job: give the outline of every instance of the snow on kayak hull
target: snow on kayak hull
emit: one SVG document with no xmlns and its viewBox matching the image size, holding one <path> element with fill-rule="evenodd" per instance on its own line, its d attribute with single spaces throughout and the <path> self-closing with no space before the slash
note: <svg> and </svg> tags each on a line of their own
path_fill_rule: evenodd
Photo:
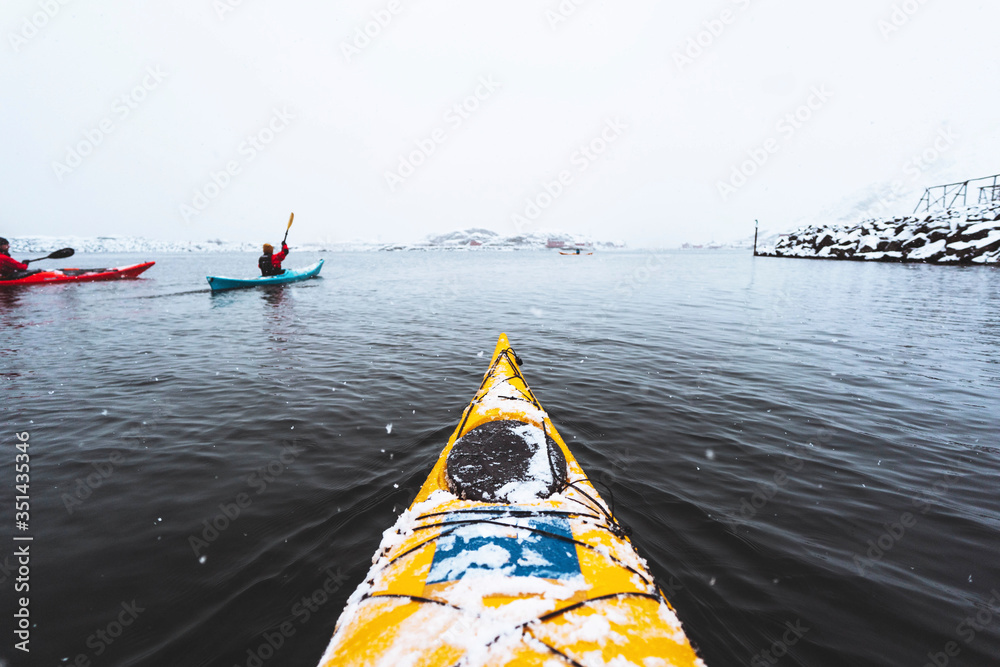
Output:
<svg viewBox="0 0 1000 667">
<path fill-rule="evenodd" d="M 410 667 L 532 665 L 672 665 L 676 667 L 703 667 L 677 617 L 619 523 L 571 453 L 521 375 L 519 359 L 502 333 L 483 382 L 412 504 L 385 533 L 368 574 L 349 599 L 319 666 L 365 666 L 406 664 Z"/>
<path fill-rule="evenodd" d="M 39 272 L 15 280 L 0 280 L 0 286 L 15 285 L 26 285 L 77 282 L 88 282 L 135 278 L 155 264 L 152 261 L 125 267 L 112 268 L 82 269 L 65 268 Z"/>
<path fill-rule="evenodd" d="M 244 279 L 208 276 L 207 279 L 212 291 L 288 283 L 309 279 L 318 276 L 325 260 L 321 259 L 314 264 L 300 269 L 287 269 L 285 273 L 277 276 L 259 277 L 248 279 Z"/>
</svg>

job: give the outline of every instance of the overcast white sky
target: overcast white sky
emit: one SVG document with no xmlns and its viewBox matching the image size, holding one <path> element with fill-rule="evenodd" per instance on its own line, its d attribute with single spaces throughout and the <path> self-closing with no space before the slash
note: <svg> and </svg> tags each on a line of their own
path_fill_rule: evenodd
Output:
<svg viewBox="0 0 1000 667">
<path fill-rule="evenodd" d="M 266 2 L 262 0 L 177 0 L 157 3 L 60 0 L 4 0 L 0 12 L 0 235 L 136 235 L 159 239 L 279 241 L 290 211 L 297 214 L 290 241 L 419 240 L 427 234 L 475 226 L 508 233 L 523 229 L 559 229 L 642 246 L 730 240 L 750 235 L 755 217 L 768 230 L 855 218 L 882 193 L 892 213 L 911 213 L 925 186 L 1000 172 L 999 2 L 980 0 L 713 1 L 507 0 L 500 2 L 405 0 Z M 720 189 L 752 152 L 768 160 L 724 196 Z M 920 167 L 908 161 L 925 153 L 931 159 Z M 803 121 L 781 123 L 798 110 Z M 400 170 L 401 157 L 419 165 Z"/>
</svg>

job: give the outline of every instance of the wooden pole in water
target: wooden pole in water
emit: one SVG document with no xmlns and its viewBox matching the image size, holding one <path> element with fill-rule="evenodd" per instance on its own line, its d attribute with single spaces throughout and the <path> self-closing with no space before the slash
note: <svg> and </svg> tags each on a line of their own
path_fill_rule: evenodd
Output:
<svg viewBox="0 0 1000 667">
<path fill-rule="evenodd" d="M 758 256 L 757 249 L 757 237 L 758 233 L 759 221 L 755 219 L 755 233 L 753 251 L 753 256 Z"/>
</svg>

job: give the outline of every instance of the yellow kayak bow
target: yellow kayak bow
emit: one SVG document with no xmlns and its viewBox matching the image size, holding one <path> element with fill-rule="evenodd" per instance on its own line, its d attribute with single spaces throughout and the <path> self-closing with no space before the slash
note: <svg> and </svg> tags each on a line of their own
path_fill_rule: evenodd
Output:
<svg viewBox="0 0 1000 667">
<path fill-rule="evenodd" d="M 371 667 L 495 667 L 512 665 L 681 667 L 704 666 L 692 648 L 675 613 L 625 533 L 578 464 L 521 375 L 519 359 L 502 333 L 483 382 L 416 498 L 385 534 L 367 577 L 348 600 L 320 667 L 360 666 Z"/>
</svg>

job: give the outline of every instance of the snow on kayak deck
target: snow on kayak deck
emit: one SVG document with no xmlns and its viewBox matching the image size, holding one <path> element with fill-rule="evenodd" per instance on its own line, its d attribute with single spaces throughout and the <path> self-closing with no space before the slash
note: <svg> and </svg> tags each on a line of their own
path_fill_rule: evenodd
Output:
<svg viewBox="0 0 1000 667">
<path fill-rule="evenodd" d="M 520 374 L 520 362 L 502 333 L 483 383 L 413 503 L 384 534 L 367 575 L 348 600 L 320 666 L 351 665 L 367 667 L 430 666 L 478 667 L 521 664 L 584 665 L 703 667 L 647 565 L 567 447 Z"/>
<path fill-rule="evenodd" d="M 513 504 L 527 503 L 547 497 L 553 480 L 552 472 L 545 435 L 543 429 L 527 424 L 514 430 L 515 434 L 525 440 L 533 451 L 528 467 L 526 479 L 513 481 L 502 487 L 496 493 L 498 501 Z"/>
<path fill-rule="evenodd" d="M 454 607 L 427 604 L 403 620 L 391 648 L 381 653 L 374 664 L 383 667 L 418 664 L 444 643 L 462 651 L 462 667 L 478 667 L 513 660 L 517 649 L 523 650 L 526 637 L 521 631 L 522 626 L 537 624 L 539 618 L 585 596 L 594 585 L 579 573 L 563 578 L 516 575 L 519 567 L 546 567 L 554 565 L 542 551 L 533 548 L 533 541 L 539 538 L 527 529 L 536 518 L 509 515 L 511 511 L 551 510 L 571 503 L 572 488 L 541 501 L 495 508 L 504 525 L 483 522 L 463 525 L 436 541 L 436 549 L 447 555 L 433 564 L 426 582 L 448 581 L 447 591 L 439 597 Z M 392 559 L 388 556 L 412 537 L 416 529 L 428 521 L 419 517 L 458 507 L 483 507 L 479 504 L 464 501 L 448 491 L 437 490 L 424 501 L 402 512 L 393 526 L 385 531 L 363 583 L 351 594 L 320 664 L 325 665 L 335 656 L 341 630 L 356 622 L 379 624 L 378 617 L 365 618 L 365 614 L 383 614 L 413 601 L 404 597 L 393 599 L 379 598 L 377 610 L 366 610 L 363 605 L 380 586 Z M 620 629 L 643 627 L 644 619 L 636 616 L 637 609 L 619 602 L 565 613 L 561 624 L 546 627 L 546 642 L 569 646 L 581 641 L 612 647 L 626 643 Z M 655 613 L 666 629 L 651 628 L 652 636 L 684 646 L 688 642 L 676 614 L 661 600 Z M 622 542 L 623 548 L 598 545 L 593 551 L 640 572 L 648 572 L 646 561 Z M 573 656 L 584 665 L 634 665 L 623 656 L 606 662 L 599 651 Z M 456 545 L 500 537 L 499 543 L 485 543 L 476 549 L 452 551 Z M 648 587 L 638 573 L 631 580 L 638 590 Z M 673 663 L 653 659 L 648 665 Z M 505 537 L 515 548 L 501 546 Z M 699 658 L 692 664 L 705 667 Z M 575 559 L 575 546 L 569 548 Z"/>
</svg>

